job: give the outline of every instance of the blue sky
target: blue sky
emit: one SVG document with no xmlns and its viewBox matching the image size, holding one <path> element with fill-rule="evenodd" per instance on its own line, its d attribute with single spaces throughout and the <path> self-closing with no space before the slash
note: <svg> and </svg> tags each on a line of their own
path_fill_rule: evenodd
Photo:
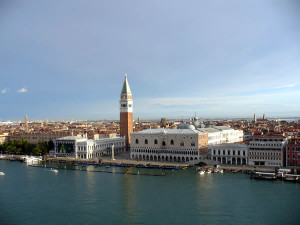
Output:
<svg viewBox="0 0 300 225">
<path fill-rule="evenodd" d="M 167 117 L 172 118 L 191 117 L 196 112 L 199 117 L 251 117 L 255 112 L 259 117 L 265 112 L 268 117 L 277 116 L 300 116 L 300 3 L 296 0 L 276 1 L 243 0 L 215 1 L 160 1 L 156 0 L 148 1 L 50 0 L 45 1 L 35 0 L 1 0 L 0 5 L 0 120 L 21 120 L 27 113 L 30 119 L 117 119 L 119 115 L 119 97 L 124 79 L 124 74 L 127 73 L 134 100 L 134 117 L 143 119 Z"/>
</svg>

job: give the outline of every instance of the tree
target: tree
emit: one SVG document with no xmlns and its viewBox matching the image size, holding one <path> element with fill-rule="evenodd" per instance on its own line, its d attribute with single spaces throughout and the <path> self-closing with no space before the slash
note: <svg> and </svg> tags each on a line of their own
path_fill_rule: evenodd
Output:
<svg viewBox="0 0 300 225">
<path fill-rule="evenodd" d="M 42 151 L 37 145 L 34 149 L 33 147 L 32 154 L 33 155 L 39 155 L 43 152 Z"/>
</svg>

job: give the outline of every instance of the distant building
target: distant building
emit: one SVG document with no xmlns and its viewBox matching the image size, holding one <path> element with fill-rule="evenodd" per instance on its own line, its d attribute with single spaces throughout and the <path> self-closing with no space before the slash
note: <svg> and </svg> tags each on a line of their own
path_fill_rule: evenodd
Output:
<svg viewBox="0 0 300 225">
<path fill-rule="evenodd" d="M 120 136 L 126 138 L 126 148 L 128 151 L 130 144 L 130 133 L 133 132 L 133 105 L 132 94 L 128 83 L 127 76 L 125 73 L 125 79 L 121 93 L 120 106 Z"/>
<path fill-rule="evenodd" d="M 65 157 L 80 158 L 85 159 L 98 158 L 104 156 L 110 156 L 112 153 L 112 147 L 114 144 L 114 151 L 115 155 L 120 153 L 125 152 L 125 138 L 106 138 L 95 140 L 85 138 L 78 136 L 68 136 L 55 140 L 55 155 L 58 157 Z"/>
<path fill-rule="evenodd" d="M 17 141 L 21 139 L 22 138 L 26 139 L 29 142 L 34 144 L 38 144 L 40 142 L 49 142 L 50 140 L 54 141 L 55 139 L 67 136 L 68 136 L 71 134 L 59 132 L 61 133 L 27 133 L 13 134 L 8 137 L 8 139 L 12 141 L 16 140 Z"/>
<path fill-rule="evenodd" d="M 257 122 L 256 114 L 254 114 L 254 123 Z"/>
<path fill-rule="evenodd" d="M 254 136 L 252 141 L 249 142 L 248 150 L 249 154 L 249 165 L 250 165 L 272 166 L 276 167 L 281 166 L 285 166 L 285 158 L 286 150 L 287 138 L 284 136 Z"/>
<path fill-rule="evenodd" d="M 296 138 L 289 140 L 287 145 L 286 148 L 286 156 L 287 154 L 286 161 L 286 165 L 289 166 L 300 166 L 300 139 Z"/>
<path fill-rule="evenodd" d="M 131 133 L 131 138 L 130 155 L 131 159 L 140 160 L 160 161 L 177 162 L 198 162 L 200 158 L 201 153 L 202 149 L 204 152 L 208 143 L 207 134 L 203 134 L 194 129 L 149 129 L 138 132 Z"/>
<path fill-rule="evenodd" d="M 225 144 L 215 145 L 211 146 L 211 157 L 212 163 L 219 164 L 243 165 L 248 165 L 248 152 L 247 145 L 243 143 L 223 143 Z"/>
<path fill-rule="evenodd" d="M 26 114 L 24 120 L 25 128 L 28 129 L 28 116 Z"/>
</svg>

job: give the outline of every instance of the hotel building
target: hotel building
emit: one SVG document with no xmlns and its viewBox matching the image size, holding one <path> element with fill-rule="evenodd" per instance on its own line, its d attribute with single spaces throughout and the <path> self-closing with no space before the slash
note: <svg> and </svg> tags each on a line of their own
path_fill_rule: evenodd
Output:
<svg viewBox="0 0 300 225">
<path fill-rule="evenodd" d="M 294 139 L 289 140 L 286 147 L 286 156 L 287 154 L 286 161 L 286 165 L 289 166 L 300 166 L 300 139 L 298 139 L 294 138 Z"/>
<path fill-rule="evenodd" d="M 286 152 L 287 138 L 284 136 L 254 136 L 253 140 L 249 142 L 248 150 L 249 154 L 249 165 L 274 166 L 272 167 L 285 166 L 285 156 Z"/>
</svg>

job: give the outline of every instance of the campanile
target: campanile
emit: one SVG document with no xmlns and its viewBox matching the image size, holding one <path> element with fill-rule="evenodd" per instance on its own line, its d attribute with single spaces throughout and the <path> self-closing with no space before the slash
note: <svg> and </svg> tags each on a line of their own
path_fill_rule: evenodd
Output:
<svg viewBox="0 0 300 225">
<path fill-rule="evenodd" d="M 126 150 L 129 150 L 130 140 L 130 133 L 133 132 L 133 104 L 132 95 L 128 82 L 127 78 L 127 74 L 125 74 L 125 79 L 121 93 L 120 100 L 120 136 L 126 138 Z"/>
</svg>

